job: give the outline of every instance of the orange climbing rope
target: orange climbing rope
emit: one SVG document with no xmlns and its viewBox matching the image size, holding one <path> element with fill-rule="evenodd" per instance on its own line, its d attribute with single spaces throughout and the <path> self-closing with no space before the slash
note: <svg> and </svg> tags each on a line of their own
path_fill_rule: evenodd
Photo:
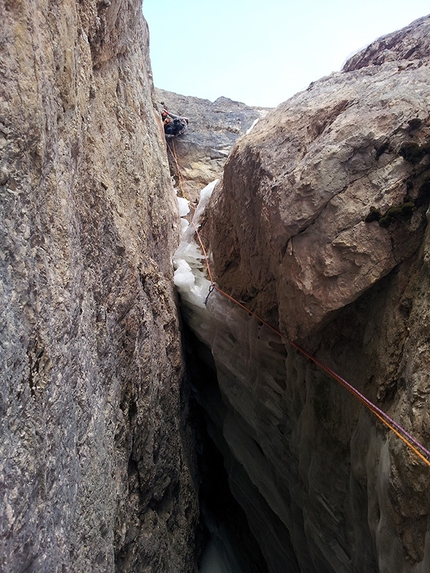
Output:
<svg viewBox="0 0 430 573">
<path fill-rule="evenodd" d="M 353 386 L 340 376 L 308 352 L 293 341 L 287 342 L 322 369 L 351 393 L 359 399 L 373 414 L 408 446 L 424 463 L 430 467 L 430 461 L 418 450 L 420 449 L 430 458 L 430 452 L 389 416 L 369 400 Z"/>
<path fill-rule="evenodd" d="M 313 362 L 357 398 L 388 428 L 413 452 L 430 468 L 430 451 L 421 444 L 403 428 L 389 416 L 369 400 L 353 386 L 340 376 L 296 343 L 288 339 L 288 343 L 303 355 Z M 215 284 L 212 273 L 209 258 L 199 232 L 198 227 L 194 222 L 196 210 L 193 206 L 194 214 L 191 223 L 195 231 L 200 246 L 204 256 L 207 271 L 211 284 L 212 291 L 215 290 L 251 315 L 281 338 L 282 336 L 281 332 L 275 328 L 233 297 L 222 290 Z M 182 176 L 173 142 L 173 150 L 168 147 L 174 158 L 177 167 L 179 184 L 183 195 Z"/>
<path fill-rule="evenodd" d="M 170 146 L 169 142 L 166 140 L 168 150 L 171 154 L 172 155 L 176 165 L 178 176 L 178 178 L 179 186 L 183 197 L 184 193 L 182 175 L 177 158 L 176 153 L 174 142 L 174 140 L 172 140 L 172 146 Z"/>
</svg>

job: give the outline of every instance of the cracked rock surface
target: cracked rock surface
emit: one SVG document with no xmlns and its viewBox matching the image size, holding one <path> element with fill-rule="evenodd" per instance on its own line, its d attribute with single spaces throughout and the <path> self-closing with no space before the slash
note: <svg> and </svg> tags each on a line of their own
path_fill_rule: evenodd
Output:
<svg viewBox="0 0 430 573">
<path fill-rule="evenodd" d="M 218 285 L 272 324 L 280 326 L 285 347 L 274 334 L 218 294 L 212 294 L 207 307 L 213 310 L 214 326 L 201 331 L 200 336 L 210 346 L 216 364 L 220 393 L 218 401 L 208 399 L 204 406 L 217 430 L 218 445 L 225 455 L 232 491 L 246 510 L 251 527 L 266 556 L 270 571 L 416 573 L 430 570 L 430 527 L 429 468 L 342 387 L 288 345 L 286 340 L 299 339 L 302 346 L 354 386 L 428 448 L 430 441 L 429 391 L 430 267 L 429 203 L 430 199 L 430 67 L 428 46 L 430 16 L 378 41 L 346 63 L 344 70 L 321 79 L 274 110 L 233 147 L 222 181 L 215 189 L 206 212 L 203 236 L 208 238 Z"/>
<path fill-rule="evenodd" d="M 5 573 L 30 572 L 173 572 L 194 570 L 194 529 L 197 505 L 181 418 L 180 386 L 183 373 L 171 264 L 179 233 L 177 206 L 169 175 L 164 143 L 157 126 L 149 71 L 148 36 L 139 1 L 62 0 L 57 2 L 0 0 L 1 40 L 0 67 L 0 467 L 0 570 Z"/>
<path fill-rule="evenodd" d="M 417 49 L 408 58 L 400 48 L 365 64 L 364 55 L 373 51 L 369 48 L 346 63 L 344 70 L 312 83 L 307 90 L 296 95 L 259 122 L 251 133 L 237 142 L 226 165 L 223 181 L 213 196 L 211 207 L 211 245 L 214 252 L 215 270 L 221 284 L 258 311 L 268 310 L 290 339 L 301 338 L 318 329 L 339 309 L 352 302 L 400 263 L 412 255 L 421 243 L 426 221 L 425 214 L 429 199 L 430 105 L 428 86 L 430 59 Z M 393 42 L 426 41 L 430 22 L 426 17 L 409 34 L 408 29 L 394 36 Z M 372 50 L 384 54 L 386 42 L 380 40 Z M 270 300 L 275 301 L 279 311 L 267 308 Z M 229 241 L 223 241 L 228 228 Z"/>
</svg>

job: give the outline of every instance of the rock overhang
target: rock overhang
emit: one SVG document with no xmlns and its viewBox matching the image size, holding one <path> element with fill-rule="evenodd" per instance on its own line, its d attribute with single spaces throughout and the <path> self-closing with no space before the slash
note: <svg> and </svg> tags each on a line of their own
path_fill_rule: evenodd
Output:
<svg viewBox="0 0 430 573">
<path fill-rule="evenodd" d="M 252 131 L 237 142 L 226 164 L 222 182 L 213 195 L 208 223 L 216 274 L 221 285 L 241 299 L 249 299 L 253 309 L 264 313 L 272 304 L 264 294 L 269 284 L 279 310 L 278 321 L 289 338 L 303 337 L 323 326 L 335 311 L 352 302 L 414 252 L 419 247 L 426 224 L 425 211 L 428 203 L 426 189 L 429 160 L 428 146 L 430 139 L 428 82 L 430 77 L 429 60 L 412 56 L 410 60 L 392 58 L 355 69 L 352 65 L 317 82 L 279 106 L 258 123 Z M 367 220 L 372 208 L 381 213 L 379 220 Z M 427 29 L 430 19 L 424 19 L 421 27 Z M 408 33 L 395 36 L 400 43 Z"/>
</svg>

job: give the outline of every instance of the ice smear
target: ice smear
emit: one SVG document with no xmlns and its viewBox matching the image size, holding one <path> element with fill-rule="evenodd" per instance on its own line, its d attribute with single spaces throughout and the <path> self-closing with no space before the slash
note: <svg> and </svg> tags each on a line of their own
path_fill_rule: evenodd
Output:
<svg viewBox="0 0 430 573">
<path fill-rule="evenodd" d="M 223 549 L 222 545 L 213 540 L 211 540 L 205 550 L 203 557 L 201 566 L 198 573 L 242 573 L 242 569 L 238 569 L 236 564 L 231 564 Z"/>
<path fill-rule="evenodd" d="M 194 225 L 185 226 L 181 243 L 174 256 L 174 282 L 181 296 L 183 314 L 188 325 L 200 340 L 211 350 L 216 366 L 218 380 L 223 399 L 231 403 L 241 417 L 249 422 L 251 427 L 258 428 L 261 424 L 261 407 L 266 412 L 268 421 L 273 420 L 273 427 L 277 428 L 279 423 L 284 423 L 285 414 L 280 407 L 280 389 L 278 380 L 286 376 L 285 354 L 279 353 L 274 349 L 279 343 L 279 337 L 263 326 L 253 317 L 215 290 L 207 299 L 211 283 L 207 276 L 205 258 L 196 240 Z M 200 573 L 245 573 L 239 559 L 234 558 L 235 549 L 225 535 L 217 534 L 216 526 L 208 526 L 213 538 L 205 552 Z M 254 467 L 247 467 L 246 444 L 237 451 L 237 443 L 230 443 L 228 435 L 224 435 L 233 454 L 244 466 L 255 481 L 267 495 L 270 507 L 282 518 L 287 511 L 276 495 L 276 489 L 264 473 L 261 484 Z M 201 190 L 201 198 L 194 219 L 194 223 L 198 228 L 204 210 L 208 203 L 216 181 Z M 198 399 L 214 421 L 218 414 L 210 402 L 205 402 L 205 395 L 200 395 Z M 254 405 L 256 388 L 260 400 L 258 408 Z M 273 453 L 270 449 L 268 457 Z"/>
<path fill-rule="evenodd" d="M 205 258 L 197 241 L 194 226 L 199 227 L 202 215 L 209 201 L 217 180 L 209 184 L 201 191 L 200 200 L 193 219 L 194 225 L 184 225 L 182 240 L 174 256 L 174 281 L 183 303 L 182 308 L 189 325 L 201 340 L 216 354 L 218 348 L 228 347 L 227 355 L 238 358 L 237 354 L 243 352 L 242 344 L 232 345 L 228 338 L 227 333 L 232 334 L 237 339 L 249 342 L 249 335 L 252 342 L 258 328 L 258 322 L 219 293 L 215 291 L 207 298 L 211 284 L 207 275 Z M 266 333 L 265 338 L 279 340 L 275 335 Z M 236 364 L 241 363 L 241 358 Z"/>
<path fill-rule="evenodd" d="M 258 122 L 260 118 L 256 118 L 250 127 L 246 132 L 246 134 L 249 134 L 253 129 Z"/>
<path fill-rule="evenodd" d="M 210 286 L 210 282 L 207 278 L 205 270 L 206 266 L 205 262 L 205 258 L 199 246 L 195 240 L 195 229 L 193 225 L 189 225 L 187 221 L 183 219 L 182 227 L 183 231 L 182 240 L 174 256 L 174 264 L 175 268 L 174 277 L 174 282 L 182 298 L 189 303 L 202 309 L 205 309 L 205 302 Z M 215 180 L 204 188 L 200 194 L 200 200 L 193 219 L 194 225 L 198 228 L 200 225 L 200 218 L 209 201 L 213 190 L 218 180 Z"/>
<path fill-rule="evenodd" d="M 185 216 L 190 212 L 189 205 L 189 201 L 186 199 L 182 197 L 177 197 L 180 218 Z"/>
</svg>

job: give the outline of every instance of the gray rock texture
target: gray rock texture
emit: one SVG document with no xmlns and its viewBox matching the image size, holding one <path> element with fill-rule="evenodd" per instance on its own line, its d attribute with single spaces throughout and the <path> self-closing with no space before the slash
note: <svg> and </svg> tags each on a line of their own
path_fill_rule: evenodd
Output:
<svg viewBox="0 0 430 573">
<path fill-rule="evenodd" d="M 233 101 L 225 97 L 220 97 L 214 102 L 204 99 L 181 95 L 156 88 L 155 96 L 161 110 L 163 106 L 173 113 L 189 118 L 189 124 L 184 134 L 169 141 L 170 150 L 168 155 L 171 170 L 183 196 L 193 201 L 199 196 L 200 190 L 212 181 L 221 177 L 228 154 L 236 140 L 250 129 L 256 121 L 267 113 L 268 109 L 251 107 L 239 102 Z M 178 164 L 181 178 L 179 182 Z"/>
<path fill-rule="evenodd" d="M 148 34 L 139 1 L 62 0 L 57 2 L 0 0 L 1 40 L 0 65 L 0 452 L 0 570 L 4 573 L 33 572 L 186 572 L 194 570 L 194 529 L 197 506 L 182 418 L 180 388 L 183 371 L 170 257 L 178 240 L 177 206 L 169 175 L 165 144 L 156 121 L 148 55 Z"/>
<path fill-rule="evenodd" d="M 211 325 L 205 325 L 197 311 L 189 310 L 191 324 L 212 350 L 222 391 L 218 399 L 201 400 L 212 421 L 212 433 L 225 457 L 233 492 L 248 514 L 251 527 L 262 548 L 272 573 L 290 570 L 313 573 L 351 573 L 361 571 L 388 573 L 424 573 L 430 570 L 430 525 L 429 468 L 339 385 L 293 349 L 286 341 L 295 339 L 377 404 L 427 447 L 430 443 L 429 389 L 430 267 L 429 203 L 430 199 L 430 66 L 428 46 L 430 17 L 423 18 L 401 31 L 381 39 L 346 63 L 344 70 L 317 81 L 262 119 L 250 134 L 237 141 L 226 164 L 223 179 L 214 192 L 207 211 L 203 235 L 208 238 L 218 285 L 282 330 L 282 340 L 214 292 L 208 303 Z"/>
</svg>

